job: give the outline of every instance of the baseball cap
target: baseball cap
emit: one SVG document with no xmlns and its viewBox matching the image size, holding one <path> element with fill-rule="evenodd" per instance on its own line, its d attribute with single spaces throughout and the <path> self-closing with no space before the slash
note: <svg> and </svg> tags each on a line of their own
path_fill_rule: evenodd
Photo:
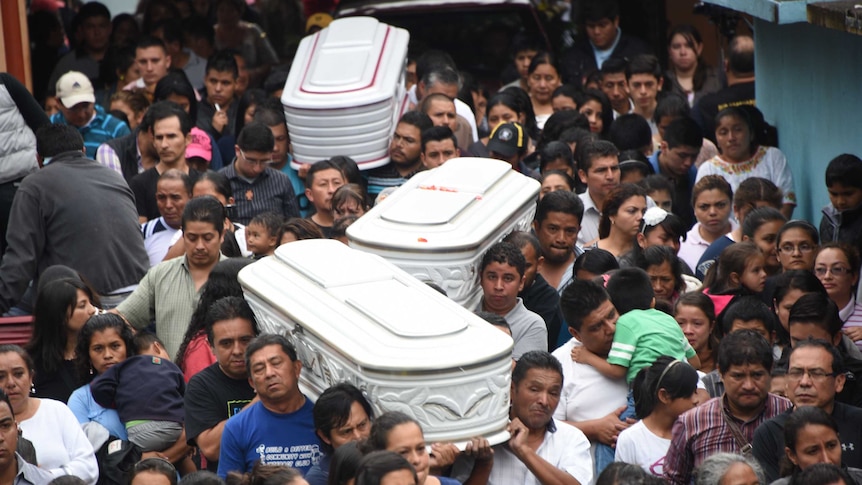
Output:
<svg viewBox="0 0 862 485">
<path fill-rule="evenodd" d="M 196 130 L 192 130 L 191 137 L 192 141 L 186 146 L 186 158 L 197 157 L 201 158 L 208 163 L 210 163 L 212 159 L 212 145 L 209 136 L 204 132 Z"/>
<path fill-rule="evenodd" d="M 67 108 L 71 108 L 80 103 L 86 102 L 95 103 L 94 89 L 89 79 L 83 73 L 75 71 L 69 71 L 58 79 L 56 86 L 56 94 L 63 105 Z"/>
<path fill-rule="evenodd" d="M 306 25 L 306 33 L 313 27 L 318 27 L 319 29 L 323 29 L 327 27 L 333 21 L 333 17 L 331 15 L 324 13 L 315 13 L 308 18 Z"/>
<path fill-rule="evenodd" d="M 523 127 L 519 123 L 513 122 L 498 125 L 493 131 L 487 147 L 490 152 L 498 153 L 506 157 L 510 157 L 518 153 L 523 152 L 526 148 L 526 138 Z"/>
</svg>

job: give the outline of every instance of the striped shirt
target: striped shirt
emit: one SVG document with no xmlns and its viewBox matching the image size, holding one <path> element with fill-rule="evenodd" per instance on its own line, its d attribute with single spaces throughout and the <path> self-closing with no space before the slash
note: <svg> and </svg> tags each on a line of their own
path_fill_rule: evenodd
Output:
<svg viewBox="0 0 862 485">
<path fill-rule="evenodd" d="M 299 217 L 299 210 L 292 184 L 288 176 L 281 172 L 268 167 L 255 179 L 251 182 L 237 174 L 234 162 L 219 171 L 229 179 L 233 192 L 235 203 L 235 213 L 231 220 L 242 224 L 247 225 L 255 215 L 263 212 L 270 211 L 281 214 L 286 218 Z"/>
<path fill-rule="evenodd" d="M 609 363 L 627 368 L 626 378 L 628 383 L 632 382 L 640 369 L 651 365 L 658 358 L 664 355 L 672 357 L 678 360 L 686 360 L 692 358 L 697 353 L 691 347 L 675 319 L 664 313 L 654 309 L 645 310 L 631 310 L 619 317 L 614 335 L 612 346 L 607 359 Z"/>
<path fill-rule="evenodd" d="M 83 138 L 87 156 L 92 159 L 95 159 L 98 147 L 103 143 L 109 140 L 130 134 L 131 132 L 128 126 L 120 120 L 107 113 L 99 104 L 94 105 L 95 116 L 86 126 L 77 128 Z M 50 121 L 54 123 L 68 124 L 60 111 L 51 116 Z"/>
<path fill-rule="evenodd" d="M 862 327 L 862 304 L 857 303 L 856 299 L 851 297 L 851 299 L 846 306 L 839 311 L 839 315 L 843 323 L 843 328 L 854 327 Z M 862 340 L 857 340 L 855 343 L 858 348 L 862 351 Z"/>
<path fill-rule="evenodd" d="M 121 175 L 123 175 L 122 166 L 119 156 L 114 148 L 106 143 L 104 143 L 97 148 L 95 160 L 101 164 L 115 171 Z M 141 154 L 136 142 L 136 158 L 138 170 L 138 174 L 144 171 Z"/>
<path fill-rule="evenodd" d="M 369 198 L 373 200 L 383 190 L 391 187 L 396 188 L 402 185 L 413 176 L 425 168 L 420 164 L 417 170 L 404 176 L 399 173 L 391 161 L 388 164 L 371 170 L 365 173 L 368 182 L 368 186 L 367 190 Z"/>
<path fill-rule="evenodd" d="M 737 425 L 748 443 L 751 443 L 756 428 L 768 420 L 782 413 L 791 407 L 790 400 L 768 393 L 765 406 L 757 416 L 745 422 L 733 417 L 726 401 L 726 395 L 719 398 L 714 398 L 680 416 L 674 424 L 671 443 L 664 461 L 665 478 L 672 484 L 685 485 L 692 483 L 693 471 L 708 457 L 718 452 L 740 453 L 740 447 L 723 415 L 725 410 Z"/>
</svg>

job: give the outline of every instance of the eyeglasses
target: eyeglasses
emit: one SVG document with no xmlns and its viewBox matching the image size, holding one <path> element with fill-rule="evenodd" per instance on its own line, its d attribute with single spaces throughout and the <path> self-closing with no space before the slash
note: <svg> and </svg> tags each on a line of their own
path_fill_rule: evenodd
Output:
<svg viewBox="0 0 862 485">
<path fill-rule="evenodd" d="M 813 382 L 821 382 L 827 378 L 836 376 L 838 374 L 834 372 L 829 373 L 821 369 L 790 368 L 786 374 L 789 379 L 796 381 L 801 380 L 806 373 Z"/>
<path fill-rule="evenodd" d="M 852 271 L 850 268 L 841 266 L 835 266 L 831 267 L 816 267 L 813 272 L 819 277 L 824 277 L 829 271 L 833 276 L 840 277 L 852 274 Z"/>
<path fill-rule="evenodd" d="M 785 244 L 779 247 L 778 251 L 785 254 L 792 254 L 798 250 L 801 254 L 806 254 L 811 252 L 817 247 L 806 243 L 804 243 L 799 245 Z"/>
<path fill-rule="evenodd" d="M 252 166 L 267 166 L 273 162 L 271 157 L 268 159 L 263 160 L 249 159 L 241 149 L 240 154 L 246 163 Z"/>
</svg>

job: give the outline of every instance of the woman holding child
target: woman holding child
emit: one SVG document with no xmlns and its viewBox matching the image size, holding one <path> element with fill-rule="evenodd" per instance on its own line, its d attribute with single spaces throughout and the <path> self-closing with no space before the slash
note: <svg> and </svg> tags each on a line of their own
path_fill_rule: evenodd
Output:
<svg viewBox="0 0 862 485">
<path fill-rule="evenodd" d="M 69 407 L 80 426 L 88 428 L 98 424 L 105 428 L 109 435 L 124 440 L 128 439 L 126 430 L 116 410 L 105 408 L 96 403 L 91 393 L 89 382 L 113 366 L 136 354 L 133 335 L 130 329 L 119 315 L 107 313 L 94 316 L 89 319 L 80 332 L 77 344 L 77 360 L 78 368 L 86 383 L 73 392 L 69 400 Z M 152 457 L 160 457 L 175 463 L 185 457 L 189 451 L 184 432 L 173 446 L 162 452 L 149 452 L 143 454 L 143 458 Z"/>
</svg>

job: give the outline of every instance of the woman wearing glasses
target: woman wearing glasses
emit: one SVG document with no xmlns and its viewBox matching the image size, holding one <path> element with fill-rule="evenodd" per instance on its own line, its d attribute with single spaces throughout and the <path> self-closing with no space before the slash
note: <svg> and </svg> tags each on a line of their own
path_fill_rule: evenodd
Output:
<svg viewBox="0 0 862 485">
<path fill-rule="evenodd" d="M 778 233 L 776 242 L 779 262 L 783 271 L 800 270 L 813 271 L 816 252 L 819 244 L 819 235 L 817 230 L 810 222 L 802 220 L 791 220 L 784 224 Z"/>
<path fill-rule="evenodd" d="M 821 247 L 815 259 L 814 272 L 825 288 L 829 296 L 839 309 L 839 315 L 844 323 L 842 331 L 862 350 L 862 305 L 856 303 L 855 294 L 859 279 L 860 256 L 856 248 L 845 243 L 832 242 Z"/>
</svg>

